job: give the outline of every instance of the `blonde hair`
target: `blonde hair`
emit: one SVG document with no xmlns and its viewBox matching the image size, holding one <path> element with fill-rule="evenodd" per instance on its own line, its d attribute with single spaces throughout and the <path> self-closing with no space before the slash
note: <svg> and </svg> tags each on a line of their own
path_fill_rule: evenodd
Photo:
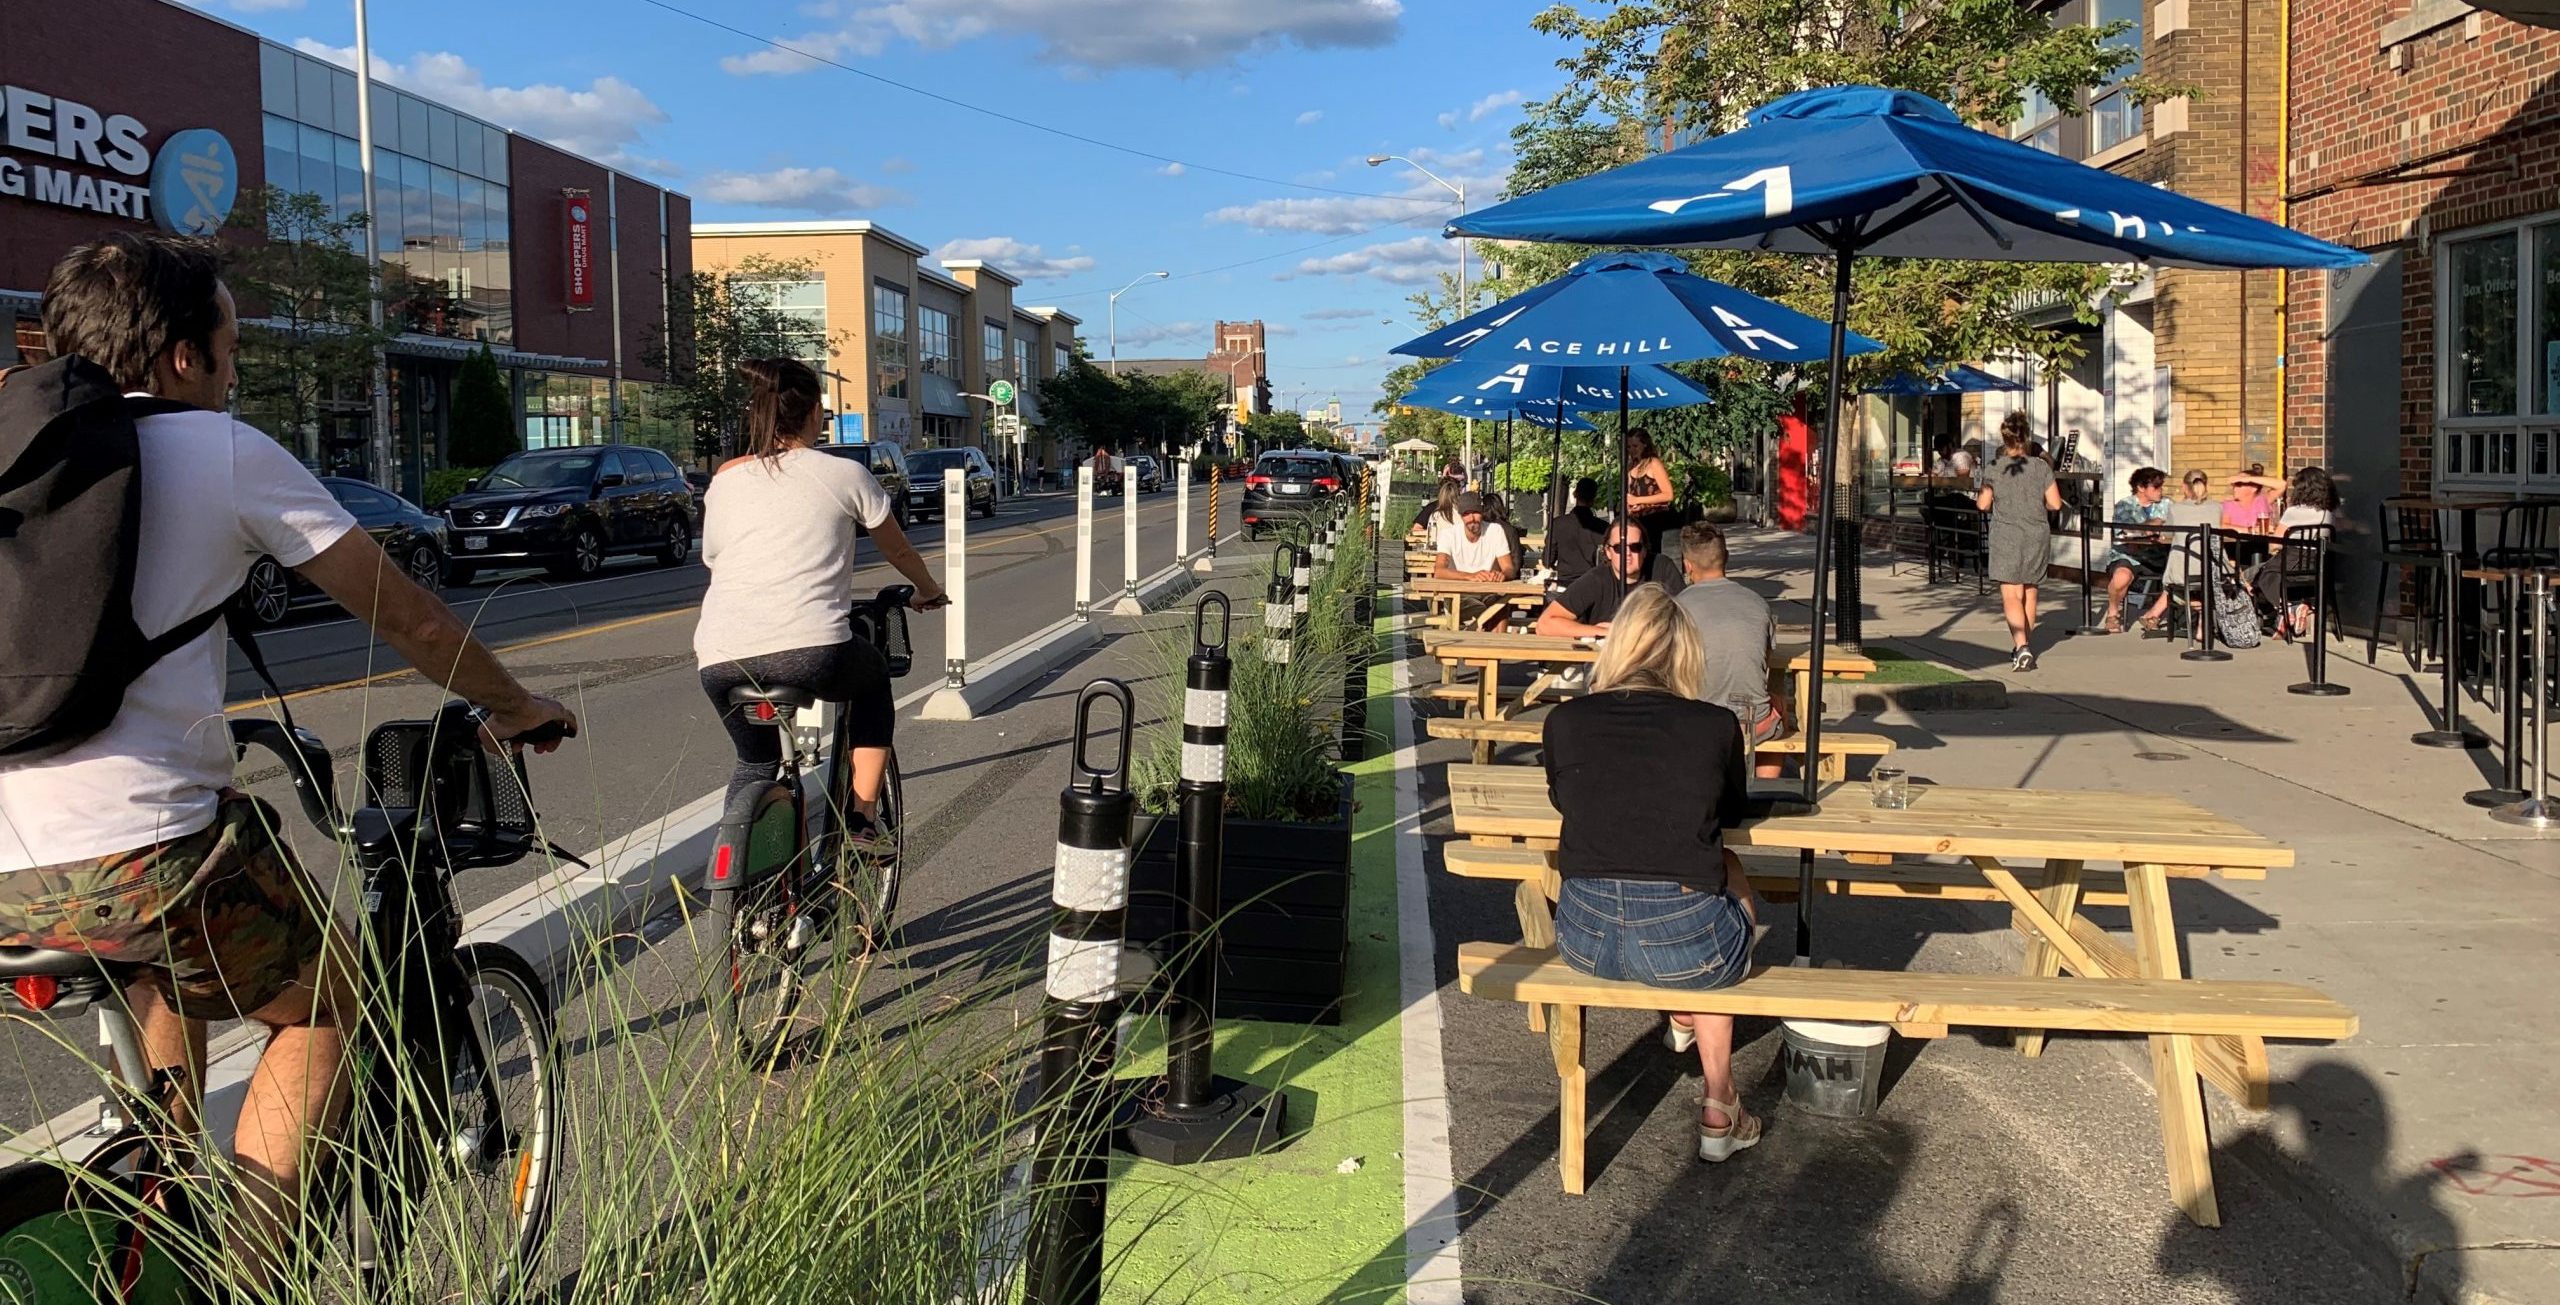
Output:
<svg viewBox="0 0 2560 1305">
<path fill-rule="evenodd" d="M 1632 589 L 1612 620 L 1591 674 L 1592 692 L 1624 689 L 1649 691 L 1698 698 L 1704 681 L 1705 655 L 1702 637 L 1661 584 L 1647 583 Z"/>
</svg>

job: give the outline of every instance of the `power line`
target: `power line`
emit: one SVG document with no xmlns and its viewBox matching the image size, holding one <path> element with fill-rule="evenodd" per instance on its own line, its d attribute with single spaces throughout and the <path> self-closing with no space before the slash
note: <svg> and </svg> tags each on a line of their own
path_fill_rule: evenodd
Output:
<svg viewBox="0 0 2560 1305">
<path fill-rule="evenodd" d="M 782 52 L 811 60 L 936 102 L 1052 136 L 1162 164 L 1179 164 L 1183 169 L 1312 192 L 1394 202 L 1437 205 L 1446 202 L 1433 198 L 1391 195 L 1322 186 L 1273 178 L 1199 163 L 1087 135 L 973 103 L 892 78 L 752 32 L 662 0 L 641 0 L 642 3 Z"/>
</svg>

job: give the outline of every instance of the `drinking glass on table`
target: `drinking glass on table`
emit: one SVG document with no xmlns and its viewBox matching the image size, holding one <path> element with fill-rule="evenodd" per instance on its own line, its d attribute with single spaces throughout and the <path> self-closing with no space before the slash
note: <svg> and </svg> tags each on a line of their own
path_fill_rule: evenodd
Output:
<svg viewBox="0 0 2560 1305">
<path fill-rule="evenodd" d="M 1911 803 L 1907 772 L 1900 767 L 1878 766 L 1871 771 L 1870 786 L 1874 806 L 1881 809 L 1907 809 Z"/>
</svg>

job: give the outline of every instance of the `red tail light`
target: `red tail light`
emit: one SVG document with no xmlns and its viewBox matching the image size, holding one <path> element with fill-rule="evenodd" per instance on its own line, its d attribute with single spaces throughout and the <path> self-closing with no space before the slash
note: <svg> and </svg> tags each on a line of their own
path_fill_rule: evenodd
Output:
<svg viewBox="0 0 2560 1305">
<path fill-rule="evenodd" d="M 1244 478 L 1248 487 L 1267 486 L 1271 483 L 1272 478 L 1268 475 L 1260 474 L 1251 474 Z"/>
<path fill-rule="evenodd" d="M 58 1000 L 60 987 L 59 978 L 49 975 L 20 976 L 12 980 L 11 986 L 18 1000 L 29 1010 L 42 1011 L 50 1008 Z"/>
<path fill-rule="evenodd" d="M 730 876 L 733 850 L 731 846 L 724 843 L 716 848 L 712 868 L 712 878 L 715 882 L 727 880 Z"/>
<path fill-rule="evenodd" d="M 1319 477 L 1315 483 L 1318 488 L 1326 492 L 1333 492 L 1339 489 L 1340 485 L 1339 479 L 1334 477 Z"/>
<path fill-rule="evenodd" d="M 752 713 L 757 720 L 763 722 L 772 722 L 778 718 L 778 710 L 774 704 L 767 702 L 758 702 L 753 705 Z"/>
</svg>

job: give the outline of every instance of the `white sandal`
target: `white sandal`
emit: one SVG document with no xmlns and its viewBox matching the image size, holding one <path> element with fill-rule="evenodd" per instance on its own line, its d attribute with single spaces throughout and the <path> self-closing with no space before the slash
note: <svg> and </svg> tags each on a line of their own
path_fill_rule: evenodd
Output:
<svg viewBox="0 0 2560 1305">
<path fill-rule="evenodd" d="M 1698 1153 L 1701 1161 L 1719 1164 L 1736 1153 L 1754 1147 L 1761 1139 L 1761 1120 L 1742 1109 L 1739 1104 L 1713 1100 L 1701 1096 L 1701 1118 L 1698 1128 Z M 1721 1126 L 1707 1124 L 1702 1117 L 1704 1109 L 1714 1109 L 1725 1116 L 1727 1123 Z"/>
</svg>

